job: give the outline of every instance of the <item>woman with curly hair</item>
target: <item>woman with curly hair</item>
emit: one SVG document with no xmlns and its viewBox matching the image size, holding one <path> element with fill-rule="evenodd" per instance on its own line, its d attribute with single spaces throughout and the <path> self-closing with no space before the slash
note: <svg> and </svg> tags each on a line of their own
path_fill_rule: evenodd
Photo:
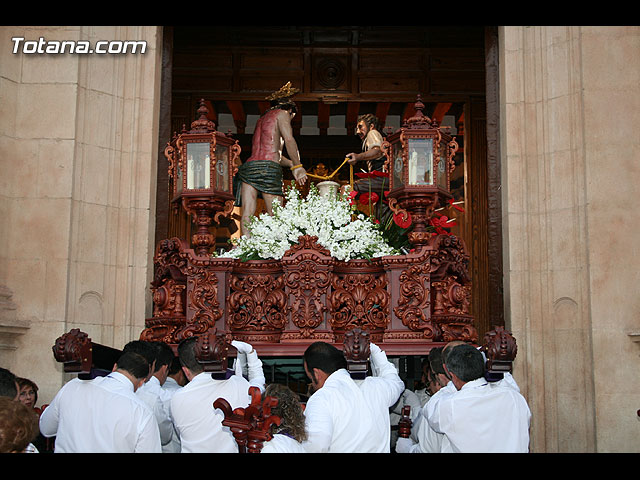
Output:
<svg viewBox="0 0 640 480">
<path fill-rule="evenodd" d="M 288 387 L 284 385 L 274 383 L 267 386 L 264 393 L 264 397 L 270 396 L 276 398 L 278 402 L 277 406 L 271 409 L 271 414 L 276 415 L 282 419 L 281 425 L 273 425 L 271 431 L 273 438 L 264 444 L 261 453 L 305 453 L 301 444 L 307 437 L 305 426 L 305 419 L 299 396 Z"/>
<path fill-rule="evenodd" d="M 22 403 L 6 397 L 0 397 L 0 453 L 18 453 L 37 452 L 31 443 L 32 439 L 38 434 L 38 417 L 34 410 L 26 406 Z"/>
</svg>

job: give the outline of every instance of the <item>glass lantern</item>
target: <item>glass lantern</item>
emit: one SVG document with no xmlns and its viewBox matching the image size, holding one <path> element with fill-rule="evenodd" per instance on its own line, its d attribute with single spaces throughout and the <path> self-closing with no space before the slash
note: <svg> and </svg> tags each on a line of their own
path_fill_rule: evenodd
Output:
<svg viewBox="0 0 640 480">
<path fill-rule="evenodd" d="M 389 205 L 394 214 L 409 213 L 412 219 L 412 231 L 408 235 L 414 245 L 424 243 L 428 237 L 425 229 L 434 210 L 444 205 L 451 198 L 450 187 L 450 176 L 455 166 L 453 158 L 458 146 L 454 138 L 428 117 L 423 114 L 424 105 L 419 97 L 415 104 L 416 114 L 407 120 L 400 129 L 389 135 L 383 144 L 382 149 L 387 158 L 386 167 L 390 174 Z"/>
<path fill-rule="evenodd" d="M 191 240 L 198 246 L 196 250 L 201 254 L 207 253 L 213 239 L 208 229 L 210 223 L 218 221 L 221 216 L 228 216 L 233 210 L 235 199 L 233 192 L 233 180 L 240 151 L 238 141 L 216 130 L 214 123 L 207 118 L 209 112 L 203 99 L 198 110 L 199 118 L 192 123 L 190 131 L 183 127 L 183 131 L 174 137 L 165 150 L 165 155 L 169 161 L 169 184 L 171 200 L 175 207 L 181 206 L 192 217 L 199 229 Z"/>
</svg>

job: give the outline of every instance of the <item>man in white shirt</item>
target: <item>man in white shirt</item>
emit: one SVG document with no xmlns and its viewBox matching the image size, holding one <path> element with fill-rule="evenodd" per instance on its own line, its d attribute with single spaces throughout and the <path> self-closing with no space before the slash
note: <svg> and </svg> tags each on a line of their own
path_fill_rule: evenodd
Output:
<svg viewBox="0 0 640 480">
<path fill-rule="evenodd" d="M 168 375 L 162 387 L 164 393 L 163 397 L 166 403 L 166 409 L 170 414 L 170 406 L 173 395 L 185 385 L 187 381 L 180 365 L 179 357 L 174 357 L 170 367 Z M 181 453 L 181 445 L 179 435 L 173 424 L 173 418 L 172 421 L 173 434 L 169 443 L 161 445 L 163 453 Z"/>
<path fill-rule="evenodd" d="M 232 341 L 231 345 L 238 350 L 238 356 L 246 355 L 249 381 L 240 374 L 232 374 L 225 378 L 214 378 L 213 374 L 205 371 L 197 359 L 195 350 L 197 338 L 191 337 L 179 343 L 178 352 L 183 371 L 189 382 L 180 390 L 174 394 L 171 400 L 171 413 L 175 427 L 180 437 L 182 453 L 238 453 L 238 446 L 229 428 L 222 425 L 225 416 L 222 411 L 213 407 L 213 403 L 219 398 L 224 398 L 230 405 L 232 409 L 247 407 L 251 401 L 248 389 L 252 386 L 258 386 L 262 392 L 265 388 L 265 379 L 261 362 L 252 346 L 244 342 Z"/>
<path fill-rule="evenodd" d="M 396 368 L 387 358 L 385 353 L 375 344 L 370 344 L 370 363 L 375 376 L 370 376 L 359 382 L 353 381 L 347 369 L 347 364 L 343 353 L 332 345 L 322 342 L 315 342 L 307 348 L 304 354 L 304 368 L 311 381 L 314 392 L 307 402 L 305 410 L 305 421 L 308 438 L 302 445 L 308 453 L 390 453 L 390 425 L 389 408 L 394 405 L 406 387 L 398 374 Z"/>
<path fill-rule="evenodd" d="M 452 348 L 444 357 L 445 370 L 451 379 L 450 383 L 437 392 L 425 406 L 426 421 L 422 421 L 421 427 L 426 430 L 423 434 L 428 437 L 438 439 L 428 452 L 453 453 L 470 453 L 474 452 L 493 453 L 528 453 L 529 437 L 530 411 L 526 401 L 513 382 L 490 383 L 484 378 L 485 370 L 484 359 L 477 349 L 469 345 L 459 345 Z M 396 450 L 400 453 L 420 451 L 416 450 L 410 439 L 400 439 Z"/>
<path fill-rule="evenodd" d="M 73 379 L 64 385 L 40 416 L 40 431 L 46 437 L 56 437 L 55 453 L 161 453 L 161 447 L 158 425 L 152 411 L 135 395 L 135 391 L 143 384 L 148 375 L 149 365 L 145 358 L 133 352 L 122 353 L 109 375 L 89 380 Z"/>
<path fill-rule="evenodd" d="M 154 349 L 155 354 L 152 363 L 154 370 L 148 380 L 136 391 L 136 395 L 144 401 L 154 413 L 160 432 L 161 444 L 163 448 L 171 442 L 174 434 L 174 428 L 170 413 L 170 394 L 161 388 L 166 381 L 168 376 L 170 366 L 175 356 L 172 350 L 166 343 L 160 342 L 149 342 Z"/>
</svg>

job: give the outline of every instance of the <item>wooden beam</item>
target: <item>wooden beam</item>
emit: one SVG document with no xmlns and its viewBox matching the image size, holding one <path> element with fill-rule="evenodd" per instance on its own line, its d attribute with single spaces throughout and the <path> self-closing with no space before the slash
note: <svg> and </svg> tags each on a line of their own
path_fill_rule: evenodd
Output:
<svg viewBox="0 0 640 480">
<path fill-rule="evenodd" d="M 244 134 L 246 126 L 246 117 L 243 106 L 241 101 L 226 101 L 227 105 L 232 114 L 237 131 L 238 134 Z"/>
<path fill-rule="evenodd" d="M 357 124 L 357 120 L 360 107 L 360 102 L 347 102 L 347 109 L 345 123 L 348 135 L 355 133 L 355 129 Z"/>
<path fill-rule="evenodd" d="M 321 101 L 317 102 L 318 109 L 317 120 L 319 131 L 320 129 L 320 135 L 326 135 L 329 125 L 330 110 L 330 106 Z"/>
<path fill-rule="evenodd" d="M 439 125 L 441 124 L 444 117 L 450 109 L 453 103 L 438 103 L 436 106 L 432 115 L 432 120 L 436 120 Z"/>
<path fill-rule="evenodd" d="M 377 117 L 379 121 L 379 125 L 385 125 L 386 121 L 386 118 L 388 114 L 391 104 L 390 102 L 382 102 L 377 104 L 376 109 L 376 117 Z"/>
</svg>

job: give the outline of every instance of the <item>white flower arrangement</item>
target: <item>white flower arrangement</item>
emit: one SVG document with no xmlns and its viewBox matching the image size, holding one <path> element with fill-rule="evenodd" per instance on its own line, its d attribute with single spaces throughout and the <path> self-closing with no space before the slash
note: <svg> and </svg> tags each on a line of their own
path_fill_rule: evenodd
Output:
<svg viewBox="0 0 640 480">
<path fill-rule="evenodd" d="M 384 239 L 380 226 L 363 214 L 358 214 L 352 219 L 354 212 L 348 199 L 342 194 L 322 196 L 313 184 L 307 197 L 303 198 L 295 188 L 291 188 L 286 192 L 284 206 L 274 203 L 273 216 L 265 213 L 251 219 L 248 225 L 250 233 L 232 241 L 233 248 L 219 256 L 237 258 L 242 260 L 281 259 L 289 248 L 298 242 L 298 238 L 302 235 L 316 236 L 319 244 L 328 250 L 335 259 L 343 261 L 354 259 L 368 259 L 401 253 L 389 245 Z"/>
</svg>

